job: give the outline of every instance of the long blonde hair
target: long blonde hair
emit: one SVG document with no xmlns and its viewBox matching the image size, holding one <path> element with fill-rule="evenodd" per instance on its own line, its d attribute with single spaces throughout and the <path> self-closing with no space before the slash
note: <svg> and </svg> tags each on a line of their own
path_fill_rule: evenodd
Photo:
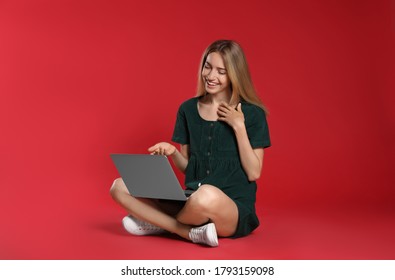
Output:
<svg viewBox="0 0 395 280">
<path fill-rule="evenodd" d="M 222 56 L 229 79 L 232 92 L 230 103 L 235 104 L 241 101 L 245 101 L 258 106 L 263 109 L 265 113 L 268 113 L 267 109 L 256 93 L 250 74 L 247 62 L 243 50 L 237 42 L 230 40 L 217 40 L 207 47 L 202 57 L 199 70 L 198 77 L 197 95 L 198 97 L 206 95 L 204 79 L 202 77 L 202 71 L 208 55 L 211 53 L 216 52 Z"/>
</svg>

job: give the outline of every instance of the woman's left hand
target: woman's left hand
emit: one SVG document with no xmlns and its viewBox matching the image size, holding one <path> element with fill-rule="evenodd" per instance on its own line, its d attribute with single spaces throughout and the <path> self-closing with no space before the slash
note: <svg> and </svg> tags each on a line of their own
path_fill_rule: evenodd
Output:
<svg viewBox="0 0 395 280">
<path fill-rule="evenodd" d="M 224 102 L 219 105 L 217 113 L 219 117 L 218 119 L 219 121 L 223 121 L 225 122 L 234 129 L 235 129 L 240 126 L 244 125 L 244 115 L 241 108 L 241 103 L 238 104 L 236 109 Z"/>
</svg>

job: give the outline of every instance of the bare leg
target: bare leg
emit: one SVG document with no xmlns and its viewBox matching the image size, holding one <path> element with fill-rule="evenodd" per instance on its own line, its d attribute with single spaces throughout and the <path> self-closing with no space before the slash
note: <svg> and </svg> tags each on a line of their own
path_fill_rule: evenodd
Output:
<svg viewBox="0 0 395 280">
<path fill-rule="evenodd" d="M 184 224 L 197 225 L 201 225 L 210 221 L 214 223 L 219 236 L 226 237 L 233 235 L 236 231 L 238 220 L 238 210 L 234 201 L 229 198 L 226 194 L 216 187 L 211 185 L 202 185 L 197 191 L 190 196 L 186 204 L 176 217 L 178 221 Z"/>
<path fill-rule="evenodd" d="M 110 192 L 114 200 L 119 204 L 131 215 L 136 218 L 150 223 L 168 231 L 176 234 L 186 239 L 190 240 L 189 233 L 191 226 L 182 223 L 178 221 L 173 217 L 165 212 L 156 204 L 154 200 L 138 198 L 136 198 L 130 195 L 122 179 L 118 177 L 114 182 L 110 190 Z"/>
</svg>

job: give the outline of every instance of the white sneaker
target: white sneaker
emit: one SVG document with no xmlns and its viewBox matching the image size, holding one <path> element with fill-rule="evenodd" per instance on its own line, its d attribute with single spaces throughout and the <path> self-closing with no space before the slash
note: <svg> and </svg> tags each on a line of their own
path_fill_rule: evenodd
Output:
<svg viewBox="0 0 395 280">
<path fill-rule="evenodd" d="M 153 235 L 165 233 L 166 231 L 158 227 L 147 222 L 145 222 L 131 216 L 125 216 L 122 221 L 122 223 L 126 231 L 134 235 Z"/>
<path fill-rule="evenodd" d="M 189 236 L 193 243 L 199 243 L 214 247 L 218 246 L 218 239 L 216 231 L 215 224 L 214 223 L 210 223 L 203 226 L 195 228 L 192 228 L 189 233 Z"/>
</svg>

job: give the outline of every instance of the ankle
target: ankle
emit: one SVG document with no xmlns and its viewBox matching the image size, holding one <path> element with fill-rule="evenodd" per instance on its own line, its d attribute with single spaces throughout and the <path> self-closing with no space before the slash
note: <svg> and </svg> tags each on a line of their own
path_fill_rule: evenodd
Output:
<svg viewBox="0 0 395 280">
<path fill-rule="evenodd" d="M 174 233 L 187 240 L 192 241 L 190 237 L 190 232 L 192 228 L 192 227 L 187 225 L 181 224 L 180 225 L 176 227 L 176 231 L 172 233 Z"/>
</svg>

